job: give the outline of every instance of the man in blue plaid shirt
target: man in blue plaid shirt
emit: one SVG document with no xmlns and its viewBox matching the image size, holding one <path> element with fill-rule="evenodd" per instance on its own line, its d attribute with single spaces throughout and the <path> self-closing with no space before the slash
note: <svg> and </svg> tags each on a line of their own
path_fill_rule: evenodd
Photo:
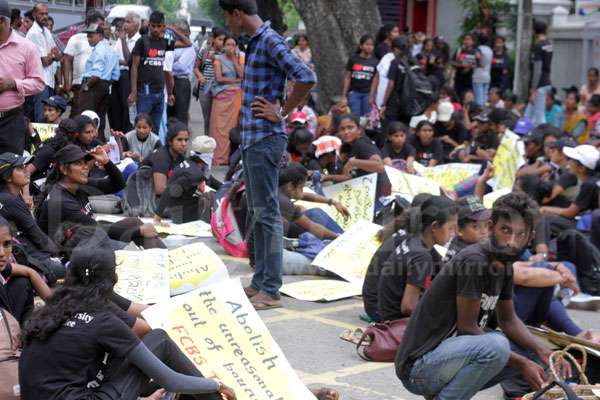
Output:
<svg viewBox="0 0 600 400">
<path fill-rule="evenodd" d="M 278 197 L 279 164 L 286 148 L 287 139 L 285 124 L 288 114 L 304 100 L 316 82 L 315 74 L 292 53 L 283 39 L 271 28 L 269 22 L 263 22 L 257 14 L 256 0 L 219 0 L 228 27 L 236 34 L 245 33 L 251 36 L 247 50 L 243 86 L 243 99 L 240 124 L 243 150 L 242 155 L 248 204 L 253 216 L 255 271 L 251 285 L 244 290 L 257 310 L 281 307 L 279 289 L 282 283 L 281 273 L 283 245 L 283 232 Z M 286 79 L 295 81 L 293 90 L 289 98 L 285 99 Z"/>
</svg>

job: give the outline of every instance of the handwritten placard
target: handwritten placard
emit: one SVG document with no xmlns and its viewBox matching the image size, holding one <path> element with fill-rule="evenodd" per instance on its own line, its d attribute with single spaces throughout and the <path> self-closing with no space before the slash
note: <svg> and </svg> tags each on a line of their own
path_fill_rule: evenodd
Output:
<svg viewBox="0 0 600 400">
<path fill-rule="evenodd" d="M 202 286 L 229 279 L 229 277 L 226 266 L 216 253 L 203 243 L 193 243 L 170 251 L 168 256 L 169 266 L 169 282 L 170 294 L 173 296 L 188 292 Z"/>
<path fill-rule="evenodd" d="M 197 220 L 191 222 L 180 224 L 159 224 L 155 225 L 157 232 L 163 234 L 175 235 L 179 235 L 191 237 L 199 237 L 201 238 L 212 237 L 211 225 L 201 220 Z"/>
<path fill-rule="evenodd" d="M 313 261 L 313 265 L 325 269 L 334 273 L 356 286 L 361 287 L 365 277 L 368 266 L 372 257 L 380 245 L 376 237 L 380 229 L 381 231 L 381 226 L 367 221 L 360 221 L 352 226 L 320 252 Z"/>
<path fill-rule="evenodd" d="M 451 163 L 449 164 L 445 164 L 432 167 L 425 167 L 421 173 L 422 176 L 435 182 L 443 189 L 447 191 L 453 191 L 457 184 L 480 173 L 481 165 L 468 163 L 463 164 L 459 163 Z"/>
<path fill-rule="evenodd" d="M 239 280 L 227 280 L 172 298 L 168 302 L 151 307 L 142 313 L 152 328 L 163 328 L 195 366 L 208 378 L 218 379 L 234 389 L 239 399 L 268 400 L 315 400 L 314 396 L 299 379 L 245 294 Z"/>
<path fill-rule="evenodd" d="M 36 123 L 32 123 L 31 125 L 33 129 L 37 132 L 41 140 L 42 141 L 46 141 L 46 140 L 55 136 L 56 129 L 58 128 L 58 124 Z"/>
<path fill-rule="evenodd" d="M 359 221 L 373 221 L 377 180 L 377 174 L 368 175 L 330 186 L 324 187 L 324 193 L 326 197 L 331 198 L 338 201 L 347 207 L 351 215 L 349 218 L 343 218 L 345 217 L 332 207 L 332 214 L 333 218 L 344 230 Z"/>
<path fill-rule="evenodd" d="M 411 198 L 421 193 L 428 193 L 434 195 L 440 195 L 441 192 L 439 184 L 427 178 L 415 175 L 409 174 L 388 166 L 386 166 L 385 169 L 392 186 L 392 192 L 395 193 L 407 195 L 411 197 Z"/>
<path fill-rule="evenodd" d="M 488 182 L 495 190 L 504 189 L 512 189 L 516 178 L 516 171 L 525 163 L 524 156 L 524 145 L 518 138 L 516 135 L 505 135 L 500 144 L 493 160 L 493 165 L 495 168 L 495 177 Z"/>
<path fill-rule="evenodd" d="M 132 301 L 145 304 L 152 304 L 164 301 L 169 298 L 168 250 L 164 249 L 149 249 L 142 251 L 125 251 L 121 250 L 115 252 L 117 264 L 116 271 L 118 275 L 118 281 L 115 287 L 115 292 Z"/>
<path fill-rule="evenodd" d="M 345 281 L 325 279 L 320 280 L 307 280 L 285 284 L 280 289 L 281 293 L 294 298 L 305 301 L 320 302 L 328 302 L 361 295 L 361 288 L 357 286 Z"/>
</svg>

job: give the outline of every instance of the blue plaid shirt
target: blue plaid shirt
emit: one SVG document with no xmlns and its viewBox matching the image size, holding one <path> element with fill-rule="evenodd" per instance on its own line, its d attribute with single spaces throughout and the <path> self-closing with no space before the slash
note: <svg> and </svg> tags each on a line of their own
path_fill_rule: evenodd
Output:
<svg viewBox="0 0 600 400">
<path fill-rule="evenodd" d="M 245 70 L 243 84 L 243 98 L 240 124 L 243 148 L 245 149 L 271 135 L 286 135 L 284 122 L 275 123 L 254 116 L 251 110 L 251 104 L 257 96 L 261 96 L 271 102 L 279 101 L 283 105 L 285 101 L 286 79 L 304 83 L 316 83 L 316 77 L 312 70 L 293 54 L 286 43 L 280 35 L 270 28 L 270 22 L 265 22 L 256 32 L 250 40 L 246 53 Z"/>
</svg>

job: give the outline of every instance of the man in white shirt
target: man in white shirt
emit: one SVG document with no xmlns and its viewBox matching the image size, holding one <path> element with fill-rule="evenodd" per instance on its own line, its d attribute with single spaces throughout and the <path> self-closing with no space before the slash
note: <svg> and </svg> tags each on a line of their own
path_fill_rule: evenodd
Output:
<svg viewBox="0 0 600 400">
<path fill-rule="evenodd" d="M 55 83 L 55 74 L 57 66 L 56 62 L 60 60 L 62 56 L 54 41 L 54 39 L 46 24 L 48 17 L 48 5 L 44 3 L 37 3 L 33 9 L 33 13 L 35 21 L 25 37 L 35 45 L 42 62 L 44 79 L 46 87 L 42 92 L 34 97 L 34 118 L 35 122 L 44 122 L 44 108 L 42 102 L 54 93 Z"/>
<path fill-rule="evenodd" d="M 129 69 L 131 62 L 131 53 L 136 42 L 142 36 L 139 34 L 140 22 L 140 16 L 134 12 L 130 12 L 126 15 L 123 24 L 116 24 L 116 31 L 117 39 L 113 46 L 119 57 L 120 77 L 119 81 L 113 82 L 110 100 L 109 122 L 112 130 L 126 132 L 131 131 L 133 123 L 130 117 L 129 106 L 127 100 L 131 90 L 130 73 Z"/>
<path fill-rule="evenodd" d="M 63 71 L 64 89 L 66 93 L 73 92 L 73 98 L 71 111 L 71 115 L 78 115 L 83 111 L 80 106 L 80 96 L 82 77 L 87 60 L 92 52 L 92 48 L 89 44 L 86 33 L 77 33 L 70 38 L 64 51 L 63 64 Z M 93 24 L 104 24 L 104 17 L 97 11 L 92 10 L 87 14 L 86 21 L 86 26 Z"/>
</svg>

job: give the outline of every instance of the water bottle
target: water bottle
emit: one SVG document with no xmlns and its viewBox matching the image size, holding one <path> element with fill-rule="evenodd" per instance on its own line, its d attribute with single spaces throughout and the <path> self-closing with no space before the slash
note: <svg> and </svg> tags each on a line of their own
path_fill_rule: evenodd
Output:
<svg viewBox="0 0 600 400">
<path fill-rule="evenodd" d="M 312 182 L 313 190 L 318 194 L 322 196 L 324 196 L 323 188 L 321 180 L 321 176 L 322 176 L 320 171 L 314 171 L 312 175 Z"/>
</svg>

